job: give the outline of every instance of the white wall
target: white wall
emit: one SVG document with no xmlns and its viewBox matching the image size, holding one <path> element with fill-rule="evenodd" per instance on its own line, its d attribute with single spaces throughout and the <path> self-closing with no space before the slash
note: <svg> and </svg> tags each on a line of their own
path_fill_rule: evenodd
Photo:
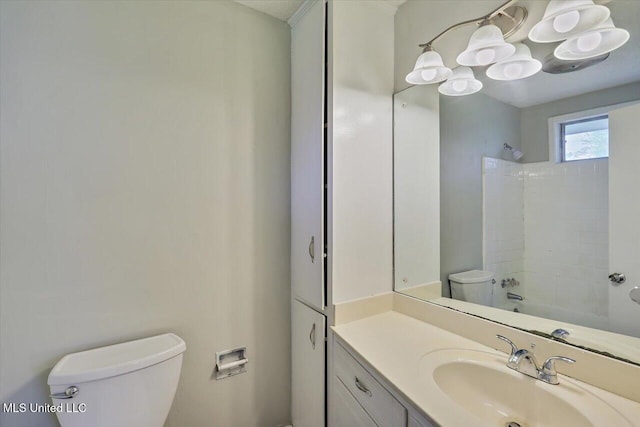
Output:
<svg viewBox="0 0 640 427">
<path fill-rule="evenodd" d="M 330 118 L 332 175 L 330 179 L 333 195 L 330 207 L 332 218 L 331 243 L 333 248 L 331 279 L 334 304 L 392 290 L 392 121 L 394 13 L 396 9 L 380 2 L 350 1 L 335 1 L 330 3 L 332 38 L 330 61 L 333 86 L 329 104 L 334 114 Z"/>
<path fill-rule="evenodd" d="M 286 24 L 231 2 L 103 2 L 31 1 L 1 3 L 1 183 L 0 392 L 2 402 L 46 402 L 48 370 L 66 353 L 168 331 L 176 332 L 188 343 L 180 383 L 168 426 L 271 426 L 289 421 L 290 380 L 289 265 L 289 104 L 289 29 Z M 211 380 L 216 351 L 246 344 L 250 362 L 248 373 L 222 381 Z M 0 426 L 57 426 L 54 415 L 2 415 Z"/>
</svg>

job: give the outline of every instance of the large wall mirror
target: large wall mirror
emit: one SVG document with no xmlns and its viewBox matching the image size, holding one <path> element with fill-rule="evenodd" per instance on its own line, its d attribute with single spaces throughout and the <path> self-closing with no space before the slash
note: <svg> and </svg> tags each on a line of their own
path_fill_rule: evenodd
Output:
<svg viewBox="0 0 640 427">
<path fill-rule="evenodd" d="M 640 0 L 617 0 L 606 2 L 616 25 L 627 29 L 632 38 L 602 62 L 567 73 L 540 72 L 522 80 L 496 81 L 485 76 L 486 67 L 473 67 L 476 77 L 484 86 L 480 92 L 465 96 L 447 96 L 438 93 L 438 85 L 416 85 L 394 95 L 394 290 L 524 330 L 530 330 L 640 365 L 640 297 L 632 290 L 640 285 L 640 121 Z M 517 41 L 542 18 L 547 1 L 519 1 L 530 13 Z M 534 57 L 544 62 L 557 44 L 535 44 L 526 38 Z M 620 276 L 608 277 L 615 272 L 627 275 L 623 284 Z M 562 66 L 548 61 L 546 67 Z"/>
</svg>

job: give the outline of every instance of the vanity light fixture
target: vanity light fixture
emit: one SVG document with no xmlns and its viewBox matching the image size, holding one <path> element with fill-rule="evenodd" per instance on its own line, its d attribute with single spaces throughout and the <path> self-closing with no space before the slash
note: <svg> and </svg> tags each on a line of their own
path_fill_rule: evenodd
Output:
<svg viewBox="0 0 640 427">
<path fill-rule="evenodd" d="M 466 67 L 491 65 L 486 71 L 487 76 L 495 80 L 514 80 L 526 78 L 540 71 L 543 67 L 540 61 L 532 57 L 530 49 L 523 43 L 510 44 L 504 40 L 518 31 L 529 15 L 526 8 L 515 5 L 518 0 L 509 0 L 487 15 L 455 24 L 447 28 L 428 42 L 419 45 L 424 51 L 417 59 L 414 69 L 405 78 L 408 83 L 417 85 L 438 83 L 448 79 L 454 80 L 441 85 L 439 92 L 453 97 L 478 92 L 483 84 L 474 78 L 472 70 Z M 594 4 L 594 0 L 550 0 L 545 10 L 543 19 L 532 27 L 528 37 L 533 42 L 546 43 L 564 41 L 554 51 L 555 59 L 565 61 L 574 61 L 565 67 L 567 71 L 574 71 L 608 58 L 608 53 L 624 45 L 630 38 L 629 32 L 623 29 L 616 28 L 610 16 L 610 11 L 606 6 Z M 457 63 L 462 66 L 455 73 L 445 66 L 441 56 L 433 48 L 433 43 L 452 30 L 471 24 L 480 25 L 471 37 L 466 50 L 457 56 Z M 590 59 L 589 65 L 578 63 Z"/>
<path fill-rule="evenodd" d="M 610 14 L 610 10 L 606 7 L 602 5 L 595 5 L 593 0 L 551 0 L 547 6 L 542 20 L 535 25 L 529 32 L 529 39 L 535 42 L 546 43 L 561 41 L 572 37 L 589 30 L 606 21 Z"/>
<path fill-rule="evenodd" d="M 629 32 L 621 28 L 615 27 L 613 20 L 610 18 L 603 23 L 591 30 L 584 32 L 566 40 L 557 47 L 554 52 L 555 57 L 564 60 L 579 60 L 593 58 L 610 52 L 622 46 L 629 40 L 630 36 Z"/>
<path fill-rule="evenodd" d="M 477 30 L 471 36 L 467 49 L 458 55 L 457 60 L 458 64 L 465 66 L 484 66 L 501 61 L 513 55 L 516 49 L 513 45 L 505 42 L 502 32 L 496 25 L 491 24 L 489 20 L 485 20 Z"/>
<path fill-rule="evenodd" d="M 509 0 L 497 9 L 484 16 L 454 24 L 443 31 L 428 42 L 418 45 L 424 52 L 418 57 L 414 69 L 404 78 L 408 83 L 417 85 L 439 83 L 451 77 L 452 73 L 451 69 L 445 66 L 441 57 L 433 48 L 433 43 L 441 37 L 454 29 L 468 25 L 475 24 L 481 26 L 473 34 L 466 50 L 458 56 L 458 64 L 472 66 L 481 65 L 488 65 L 504 59 L 511 55 L 515 52 L 515 46 L 505 42 L 504 38 L 516 32 L 528 17 L 528 11 L 523 7 L 513 5 L 518 0 Z M 471 74 L 470 87 L 476 87 L 479 82 L 473 77 L 473 73 L 470 69 Z M 457 88 L 464 84 L 459 78 Z M 457 73 L 467 75 L 468 71 L 460 71 Z"/>
<path fill-rule="evenodd" d="M 528 46 L 522 43 L 515 43 L 516 52 L 510 57 L 489 67 L 486 73 L 487 76 L 495 80 L 513 80 L 522 79 L 534 75 L 542 69 L 542 64 L 539 60 L 532 58 L 531 52 Z"/>
<path fill-rule="evenodd" d="M 444 66 L 443 61 L 440 55 L 431 48 L 430 44 L 424 47 L 423 53 L 418 57 L 413 71 L 407 75 L 405 80 L 409 83 L 418 85 L 423 84 L 428 84 L 437 83 L 445 80 L 451 76 L 452 72 L 450 68 Z"/>
<path fill-rule="evenodd" d="M 453 69 L 451 77 L 446 82 L 439 86 L 439 93 L 450 96 L 461 96 L 473 94 L 481 90 L 483 86 L 482 82 L 476 79 L 472 70 L 472 69 L 466 66 L 460 66 Z"/>
</svg>

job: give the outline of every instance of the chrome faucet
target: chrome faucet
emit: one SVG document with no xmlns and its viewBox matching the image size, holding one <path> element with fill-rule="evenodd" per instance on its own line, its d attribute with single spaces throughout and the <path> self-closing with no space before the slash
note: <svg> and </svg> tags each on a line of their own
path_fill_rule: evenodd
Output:
<svg viewBox="0 0 640 427">
<path fill-rule="evenodd" d="M 523 301 L 524 299 L 525 298 L 520 295 L 514 293 L 508 292 L 507 293 L 507 297 L 510 301 L 511 300 Z"/>
<path fill-rule="evenodd" d="M 501 335 L 496 335 L 496 337 L 508 343 L 511 347 L 511 353 L 507 362 L 507 367 L 514 370 L 547 383 L 555 385 L 559 383 L 555 366 L 555 361 L 558 360 L 571 364 L 575 363 L 575 360 L 564 356 L 555 356 L 549 357 L 539 368 L 534 354 L 526 349 L 518 349 L 516 345 L 509 339 Z"/>
</svg>

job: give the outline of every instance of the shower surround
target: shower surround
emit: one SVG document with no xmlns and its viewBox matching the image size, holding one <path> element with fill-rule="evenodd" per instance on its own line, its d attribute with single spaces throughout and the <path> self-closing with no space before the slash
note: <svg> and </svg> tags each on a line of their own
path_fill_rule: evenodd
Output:
<svg viewBox="0 0 640 427">
<path fill-rule="evenodd" d="M 547 162 L 523 164 L 485 157 L 482 164 L 483 182 L 483 251 L 484 269 L 495 272 L 496 283 L 493 302 L 494 306 L 539 315 L 542 309 L 549 318 L 608 330 L 608 159 L 602 159 L 562 163 Z M 520 285 L 513 288 L 500 288 L 500 280 L 512 277 L 520 281 Z M 526 297 L 523 303 L 506 300 L 507 290 Z"/>
</svg>

